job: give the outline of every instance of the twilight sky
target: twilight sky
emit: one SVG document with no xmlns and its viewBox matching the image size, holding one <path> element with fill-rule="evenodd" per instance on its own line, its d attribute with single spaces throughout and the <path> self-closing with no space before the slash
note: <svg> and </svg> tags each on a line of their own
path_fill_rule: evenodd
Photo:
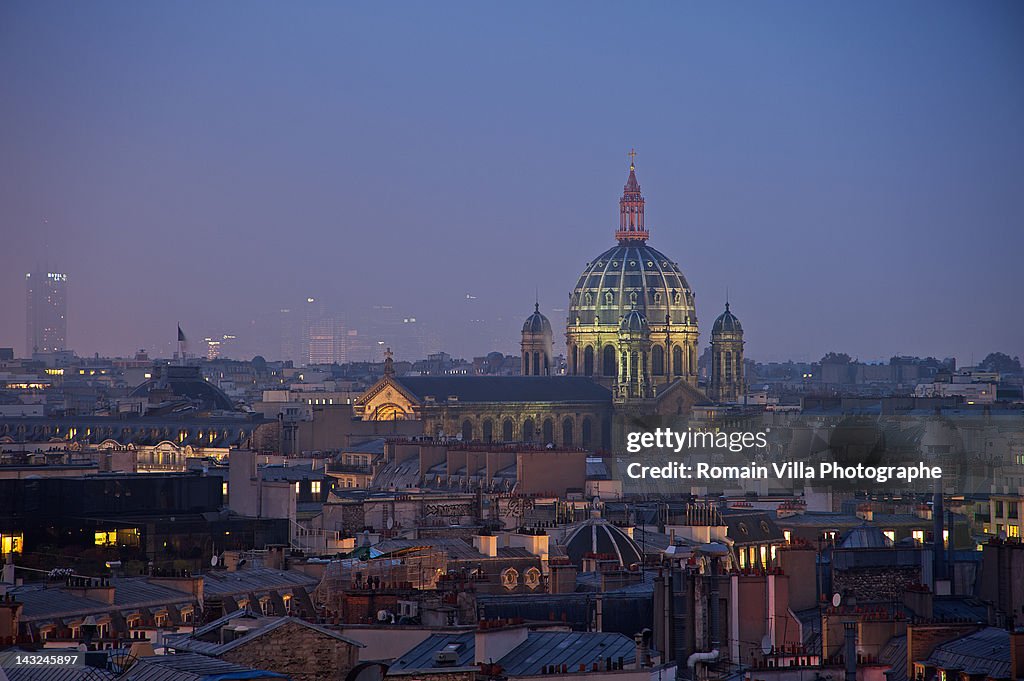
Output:
<svg viewBox="0 0 1024 681">
<path fill-rule="evenodd" d="M 1024 355 L 1024 5 L 1018 2 L 560 3 L 66 2 L 7 0 L 0 9 L 0 345 L 25 350 L 24 273 L 39 264 L 69 274 L 69 345 L 81 354 L 170 353 L 177 320 L 191 337 L 237 333 L 241 355 L 278 353 L 276 311 L 313 295 L 358 327 L 376 304 L 416 317 L 444 349 L 465 356 L 517 350 L 519 325 L 532 310 L 535 291 L 558 333 L 569 293 L 585 263 L 612 244 L 629 148 L 635 146 L 652 245 L 678 261 L 696 294 L 703 346 L 727 290 L 746 331 L 748 357 L 815 360 L 830 349 L 868 360 L 900 353 L 979 360 L 991 350 Z"/>
</svg>

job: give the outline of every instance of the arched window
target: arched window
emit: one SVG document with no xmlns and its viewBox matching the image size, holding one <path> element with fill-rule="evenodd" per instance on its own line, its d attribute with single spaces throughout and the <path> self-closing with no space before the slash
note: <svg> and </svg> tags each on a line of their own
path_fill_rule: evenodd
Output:
<svg viewBox="0 0 1024 681">
<path fill-rule="evenodd" d="M 616 375 L 616 354 L 614 346 L 610 345 L 606 345 L 603 351 L 602 366 L 604 376 L 613 377 Z"/>
<path fill-rule="evenodd" d="M 504 442 L 509 442 L 513 441 L 513 423 L 511 419 L 506 418 L 503 423 L 502 428 L 502 438 Z"/>
<path fill-rule="evenodd" d="M 584 351 L 584 361 L 583 374 L 586 376 L 592 376 L 594 373 L 594 348 L 588 345 Z"/>
<path fill-rule="evenodd" d="M 462 439 L 464 442 L 468 442 L 472 441 L 473 437 L 473 425 L 471 421 L 467 419 L 463 422 L 462 427 Z"/>
<path fill-rule="evenodd" d="M 482 424 L 482 437 L 484 442 L 488 443 L 492 442 L 493 438 L 493 423 L 491 419 L 485 419 Z"/>
<path fill-rule="evenodd" d="M 665 374 L 664 359 L 664 349 L 659 345 L 654 345 L 652 349 L 652 371 L 654 375 L 661 376 Z"/>
<path fill-rule="evenodd" d="M 532 375 L 540 375 L 540 352 L 533 352 L 533 364 Z"/>
<path fill-rule="evenodd" d="M 543 444 L 554 443 L 554 425 L 552 419 L 548 418 L 543 422 Z"/>
<path fill-rule="evenodd" d="M 679 376 L 683 375 L 683 354 L 681 346 L 677 345 L 673 347 L 672 354 L 672 369 L 675 376 Z"/>
<path fill-rule="evenodd" d="M 587 307 L 588 306 L 592 305 L 592 297 L 591 293 L 587 292 L 584 297 L 584 303 Z"/>
<path fill-rule="evenodd" d="M 613 293 L 609 291 L 605 294 L 605 298 L 606 304 L 610 305 L 614 303 L 614 297 Z"/>
<path fill-rule="evenodd" d="M 572 447 L 574 443 L 574 424 L 571 418 L 564 418 L 562 425 L 562 445 L 566 447 Z"/>
<path fill-rule="evenodd" d="M 579 354 L 578 347 L 574 345 L 571 351 L 571 373 L 576 375 L 580 374 L 578 360 L 579 362 Z"/>
<path fill-rule="evenodd" d="M 687 365 L 689 373 L 695 373 L 696 367 L 696 363 L 695 350 L 693 346 L 688 347 L 688 363 Z"/>
<path fill-rule="evenodd" d="M 590 417 L 585 417 L 582 422 L 581 431 L 581 447 L 588 448 L 592 446 L 592 422 Z"/>
<path fill-rule="evenodd" d="M 523 424 L 522 429 L 522 441 L 528 443 L 533 442 L 535 434 L 535 425 L 533 419 L 526 419 Z"/>
</svg>

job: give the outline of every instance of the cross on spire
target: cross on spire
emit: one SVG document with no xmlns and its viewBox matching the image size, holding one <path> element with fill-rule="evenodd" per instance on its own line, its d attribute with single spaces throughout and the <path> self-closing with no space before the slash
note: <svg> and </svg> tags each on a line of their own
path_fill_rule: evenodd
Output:
<svg viewBox="0 0 1024 681">
<path fill-rule="evenodd" d="M 631 148 L 630 152 L 627 154 L 630 158 L 630 169 L 635 171 L 635 159 L 636 155 L 635 148 Z"/>
</svg>

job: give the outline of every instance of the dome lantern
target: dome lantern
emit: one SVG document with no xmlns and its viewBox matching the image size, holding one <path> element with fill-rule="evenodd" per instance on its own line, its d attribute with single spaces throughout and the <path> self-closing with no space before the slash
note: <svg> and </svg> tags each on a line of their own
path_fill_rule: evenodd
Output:
<svg viewBox="0 0 1024 681">
<path fill-rule="evenodd" d="M 649 233 L 646 229 L 645 224 L 644 211 L 645 203 L 635 172 L 635 150 L 631 150 L 629 154 L 630 158 L 630 170 L 620 202 L 620 225 L 615 235 L 620 244 L 645 243 L 649 237 Z"/>
</svg>

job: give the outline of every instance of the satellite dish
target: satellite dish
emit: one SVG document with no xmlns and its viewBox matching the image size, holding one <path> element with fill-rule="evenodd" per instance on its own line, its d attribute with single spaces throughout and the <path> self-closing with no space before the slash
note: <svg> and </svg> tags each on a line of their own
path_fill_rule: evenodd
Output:
<svg viewBox="0 0 1024 681">
<path fill-rule="evenodd" d="M 763 654 L 768 655 L 771 651 L 772 647 L 770 635 L 766 635 L 761 638 L 761 649 Z"/>
<path fill-rule="evenodd" d="M 212 567 L 216 567 L 218 564 L 219 560 L 217 555 L 213 555 L 210 560 L 210 563 Z"/>
<path fill-rule="evenodd" d="M 841 606 L 842 601 L 842 597 L 840 593 L 837 592 L 832 595 L 832 606 L 837 608 Z"/>
<path fill-rule="evenodd" d="M 393 529 L 394 525 L 394 518 L 389 516 L 386 521 L 386 526 L 388 530 L 389 530 Z"/>
</svg>

